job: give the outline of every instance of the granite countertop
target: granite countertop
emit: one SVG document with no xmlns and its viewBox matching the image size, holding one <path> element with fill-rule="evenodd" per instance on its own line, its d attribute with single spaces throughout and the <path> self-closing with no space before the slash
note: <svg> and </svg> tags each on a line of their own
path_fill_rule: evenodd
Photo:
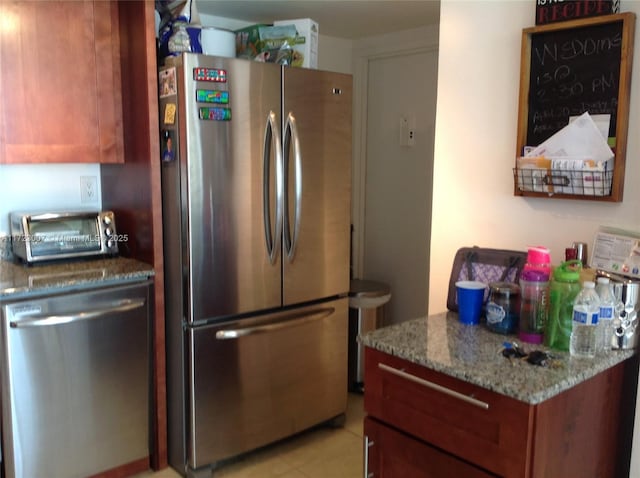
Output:
<svg viewBox="0 0 640 478">
<path fill-rule="evenodd" d="M 92 287 L 146 279 L 154 275 L 153 267 L 143 262 L 128 258 L 115 257 L 110 258 L 40 264 L 28 266 L 19 262 L 7 260 L 0 260 L 0 300 L 16 299 L 44 294 L 78 290 Z"/>
<path fill-rule="evenodd" d="M 582 359 L 571 357 L 568 352 L 552 350 L 541 345 L 528 344 L 521 341 L 514 335 L 502 335 L 491 332 L 483 325 L 464 325 L 459 321 L 456 313 L 448 312 L 384 327 L 358 336 L 359 342 L 370 347 L 493 391 L 530 404 L 537 404 L 558 394 L 633 356 L 635 350 L 615 350 L 594 359 Z M 505 358 L 501 353 L 505 341 L 516 342 L 524 351 L 541 350 L 554 354 L 554 366 L 547 367 L 535 366 L 523 360 Z"/>
</svg>

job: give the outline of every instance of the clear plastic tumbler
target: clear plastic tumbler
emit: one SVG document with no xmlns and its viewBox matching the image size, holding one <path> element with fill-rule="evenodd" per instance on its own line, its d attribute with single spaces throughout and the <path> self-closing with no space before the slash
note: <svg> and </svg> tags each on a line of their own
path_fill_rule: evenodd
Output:
<svg viewBox="0 0 640 478">
<path fill-rule="evenodd" d="M 542 343 L 543 339 L 544 329 L 548 319 L 549 307 L 549 274 L 538 270 L 526 270 L 521 273 L 520 282 L 521 299 L 519 327 L 518 337 L 523 341 L 537 344 Z"/>
</svg>

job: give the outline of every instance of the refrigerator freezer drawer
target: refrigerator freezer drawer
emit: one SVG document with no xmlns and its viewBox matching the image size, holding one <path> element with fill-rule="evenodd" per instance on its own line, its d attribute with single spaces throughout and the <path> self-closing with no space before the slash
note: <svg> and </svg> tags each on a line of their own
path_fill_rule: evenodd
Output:
<svg viewBox="0 0 640 478">
<path fill-rule="evenodd" d="M 346 298 L 262 317 L 246 319 L 203 327 L 189 329 L 189 341 L 193 351 L 191 361 L 193 375 L 190 423 L 189 468 L 199 468 L 262 446 L 342 414 L 346 411 L 347 395 L 347 332 L 348 308 Z"/>
</svg>

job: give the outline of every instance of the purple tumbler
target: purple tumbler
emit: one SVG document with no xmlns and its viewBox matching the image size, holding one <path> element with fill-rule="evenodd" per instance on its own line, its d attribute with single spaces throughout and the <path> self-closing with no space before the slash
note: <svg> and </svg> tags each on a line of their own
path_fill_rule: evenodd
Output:
<svg viewBox="0 0 640 478">
<path fill-rule="evenodd" d="M 518 336 L 523 341 L 536 344 L 542 343 L 544 330 L 547 321 L 549 309 L 549 274 L 538 270 L 525 270 L 521 273 L 520 280 L 520 291 L 521 295 L 519 329 Z"/>
</svg>

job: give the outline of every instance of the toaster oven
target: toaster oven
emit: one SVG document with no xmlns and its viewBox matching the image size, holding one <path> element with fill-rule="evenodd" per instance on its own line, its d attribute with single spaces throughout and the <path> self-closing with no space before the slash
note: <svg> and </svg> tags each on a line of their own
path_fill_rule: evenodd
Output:
<svg viewBox="0 0 640 478">
<path fill-rule="evenodd" d="M 114 255 L 118 254 L 118 247 L 119 237 L 116 232 L 115 219 L 113 212 L 109 211 L 81 211 L 73 212 L 25 213 L 14 212 L 10 214 L 10 226 L 12 242 L 12 249 L 15 256 L 28 263 L 95 256 Z"/>
</svg>

